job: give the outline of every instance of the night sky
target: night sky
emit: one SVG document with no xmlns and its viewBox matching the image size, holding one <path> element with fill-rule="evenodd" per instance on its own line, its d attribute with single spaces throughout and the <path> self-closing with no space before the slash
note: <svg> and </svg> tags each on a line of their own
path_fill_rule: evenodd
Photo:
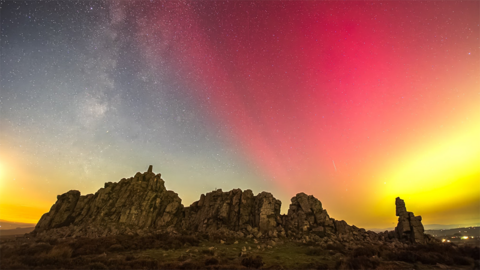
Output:
<svg viewBox="0 0 480 270">
<path fill-rule="evenodd" d="M 57 195 L 75 188 L 84 194 L 93 193 L 108 182 L 130 177 L 152 165 L 155 173 L 161 173 L 167 188 L 178 193 L 186 207 L 200 198 L 200 194 L 221 188 L 225 191 L 235 188 L 252 189 L 255 194 L 266 190 L 282 201 L 282 212 L 286 212 L 291 198 L 298 192 L 310 193 L 319 199 L 332 217 L 365 228 L 395 227 L 395 197 L 405 199 L 408 210 L 422 216 L 424 224 L 451 224 L 480 225 L 480 1 L 474 1 L 190 1 L 6 1 L 1 2 L 0 155 L 0 219 L 36 223 L 55 201 Z"/>
</svg>

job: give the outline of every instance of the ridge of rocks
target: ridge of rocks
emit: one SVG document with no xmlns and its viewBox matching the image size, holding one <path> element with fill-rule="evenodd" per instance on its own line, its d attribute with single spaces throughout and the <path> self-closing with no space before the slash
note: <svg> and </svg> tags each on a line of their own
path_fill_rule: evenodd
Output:
<svg viewBox="0 0 480 270">
<path fill-rule="evenodd" d="M 163 232 L 174 233 L 185 233 L 218 234 L 240 238 L 266 238 L 277 239 L 286 237 L 299 239 L 303 241 L 323 241 L 327 243 L 332 240 L 381 241 L 396 239 L 407 242 L 422 243 L 431 238 L 425 237 L 421 217 L 416 217 L 406 210 L 404 201 L 397 197 L 396 202 L 396 213 L 399 218 L 399 222 L 394 232 L 377 233 L 349 225 L 343 220 L 339 221 L 330 217 L 318 199 L 311 195 L 300 193 L 293 197 L 286 216 L 280 214 L 281 202 L 268 192 L 262 192 L 256 195 L 250 190 L 235 189 L 225 192 L 220 189 L 201 195 L 199 200 L 187 207 L 183 206 L 177 193 L 166 189 L 161 174 L 154 174 L 151 165 L 146 173 L 136 173 L 132 178 L 122 179 L 117 183 L 108 182 L 94 194 L 80 195 L 80 191 L 72 190 L 56 197 L 58 201 L 42 216 L 31 235 L 38 237 L 101 237 L 120 234 L 137 235 L 145 235 Z"/>
</svg>

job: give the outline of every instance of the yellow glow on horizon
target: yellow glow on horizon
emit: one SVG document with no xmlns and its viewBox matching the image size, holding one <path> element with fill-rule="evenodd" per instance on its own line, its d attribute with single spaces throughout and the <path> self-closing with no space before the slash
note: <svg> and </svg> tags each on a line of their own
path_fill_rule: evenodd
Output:
<svg viewBox="0 0 480 270">
<path fill-rule="evenodd" d="M 0 210 L 2 215 L 0 219 L 14 222 L 27 223 L 31 223 L 36 224 L 39 220 L 42 215 L 46 212 L 43 208 L 39 207 L 34 207 L 18 205 L 6 204 L 0 204 Z"/>
<path fill-rule="evenodd" d="M 4 168 L 3 170 L 2 162 L 0 162 L 0 182 L 3 178 L 3 172 Z"/>
<path fill-rule="evenodd" d="M 8 165 L 6 164 L 5 163 L 3 159 L 0 159 L 0 190 L 4 189 L 5 184 L 6 180 L 7 170 Z"/>
<path fill-rule="evenodd" d="M 384 192 L 385 196 L 390 198 L 399 196 L 403 199 L 406 199 L 407 207 L 407 211 L 411 205 L 421 205 L 424 212 L 437 212 L 447 205 L 458 207 L 465 205 L 474 201 L 480 201 L 480 189 L 478 189 L 480 177 L 480 127 L 472 132 L 465 132 L 466 135 L 457 138 L 453 140 L 444 140 L 448 143 L 426 145 L 417 150 L 420 154 L 412 158 L 405 158 L 396 166 L 398 167 L 386 180 L 389 184 L 384 186 Z M 407 157 L 414 156 L 413 154 Z"/>
<path fill-rule="evenodd" d="M 13 222 L 30 223 L 37 223 L 41 216 L 50 208 L 53 203 L 49 201 L 42 200 L 40 192 L 44 190 L 36 187 L 28 179 L 39 179 L 38 175 L 31 173 L 27 170 L 21 170 L 26 167 L 24 160 L 19 156 L 10 152 L 3 148 L 0 157 L 0 219 Z"/>
</svg>

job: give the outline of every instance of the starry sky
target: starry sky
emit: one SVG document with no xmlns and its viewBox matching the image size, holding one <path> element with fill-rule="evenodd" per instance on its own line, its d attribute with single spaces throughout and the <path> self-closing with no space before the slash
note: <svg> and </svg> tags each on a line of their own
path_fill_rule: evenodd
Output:
<svg viewBox="0 0 480 270">
<path fill-rule="evenodd" d="M 200 194 L 221 188 L 225 191 L 235 188 L 252 189 L 255 194 L 266 190 L 282 201 L 282 212 L 286 213 L 291 198 L 298 192 L 312 194 L 321 201 L 332 217 L 364 228 L 388 228 L 396 225 L 394 200 L 399 196 L 405 200 L 408 210 L 422 216 L 424 224 L 480 225 L 480 1 L 145 1 L 8 1 L 1 1 L 0 154 L 0 219 L 36 223 L 55 201 L 57 195 L 76 188 L 84 194 L 93 193 L 108 182 L 130 177 L 152 164 L 156 173 L 161 173 L 167 188 L 178 193 L 186 207 L 200 198 Z"/>
</svg>

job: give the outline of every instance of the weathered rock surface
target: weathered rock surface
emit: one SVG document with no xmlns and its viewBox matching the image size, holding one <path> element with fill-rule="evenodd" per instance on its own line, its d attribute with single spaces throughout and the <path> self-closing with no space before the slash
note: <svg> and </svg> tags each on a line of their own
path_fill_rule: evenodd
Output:
<svg viewBox="0 0 480 270">
<path fill-rule="evenodd" d="M 309 196 L 304 193 L 300 193 L 291 199 L 291 203 L 285 221 L 285 226 L 289 232 L 307 232 L 312 231 L 322 237 L 328 232 L 333 233 L 335 232 L 335 220 L 330 218 L 326 210 L 323 209 L 320 201 L 313 196 Z"/>
<path fill-rule="evenodd" d="M 385 241 L 398 246 L 404 245 L 398 240 L 406 242 L 423 243 L 431 238 L 425 235 L 421 219 L 406 211 L 405 202 L 399 198 L 396 199 L 396 213 L 400 220 L 394 232 L 376 233 L 349 225 L 344 221 L 336 220 L 330 217 L 320 201 L 312 196 L 301 192 L 292 198 L 287 215 L 280 215 L 281 202 L 265 191 L 254 196 L 253 191 L 236 189 L 226 192 L 216 190 L 201 196 L 199 200 L 186 207 L 181 204 L 181 200 L 175 192 L 166 190 L 165 186 L 160 174 L 154 174 L 151 165 L 146 173 L 136 173 L 133 178 L 123 179 L 117 183 L 108 183 L 94 194 L 81 196 L 79 191 L 70 191 L 57 197 L 57 201 L 51 208 L 49 212 L 43 215 L 32 234 L 33 236 L 64 237 L 99 237 L 118 234 L 143 235 L 161 232 L 173 232 L 186 231 L 192 233 L 252 238 L 256 240 L 262 238 L 277 239 L 286 237 L 304 242 L 314 241 L 323 246 L 335 243 L 342 243 L 352 248 L 361 243 L 373 243 L 377 241 Z"/>
<path fill-rule="evenodd" d="M 273 197 L 271 193 L 263 192 L 254 197 L 252 190 L 241 191 L 240 189 L 235 189 L 228 192 L 224 192 L 220 189 L 201 196 L 199 201 L 195 202 L 189 207 L 185 208 L 185 218 L 183 224 L 183 229 L 201 232 L 214 232 L 220 230 L 227 230 L 236 231 L 247 230 L 245 233 L 249 232 L 248 228 L 258 228 L 257 232 L 264 233 L 274 229 L 281 224 L 280 213 L 281 202 Z"/>
<path fill-rule="evenodd" d="M 57 195 L 57 202 L 53 205 L 48 213 L 44 214 L 36 226 L 36 230 L 40 231 L 45 230 L 52 228 L 56 228 L 69 225 L 74 221 L 73 214 L 76 206 L 80 198 L 80 192 L 73 190 L 61 195 Z"/>
<path fill-rule="evenodd" d="M 137 173 L 134 178 L 124 179 L 117 183 L 108 183 L 94 194 L 80 196 L 80 191 L 70 191 L 57 197 L 57 201 L 52 207 L 50 211 L 42 216 L 33 233 L 38 234 L 51 229 L 64 228 L 61 232 L 69 236 L 82 235 L 80 236 L 98 237 L 112 234 L 127 233 L 138 230 L 147 229 L 165 229 L 175 226 L 181 221 L 183 206 L 177 194 L 172 191 L 167 191 L 160 174 L 155 175 L 150 167 L 148 173 Z M 63 227 L 69 226 L 67 230 Z"/>
<path fill-rule="evenodd" d="M 323 209 L 321 202 L 313 196 L 309 196 L 304 193 L 300 193 L 291 199 L 291 203 L 287 214 L 284 218 L 284 225 L 288 235 L 309 235 L 314 238 L 317 237 L 322 237 L 337 238 L 343 241 L 352 241 L 356 240 L 361 241 L 367 239 L 377 240 L 378 238 L 376 233 L 348 225 L 344 220 L 336 220 L 330 217 L 325 209 Z"/>
<path fill-rule="evenodd" d="M 398 197 L 396 199 L 396 215 L 399 216 L 397 227 L 395 229 L 398 239 L 402 240 L 406 240 L 410 241 L 414 243 L 425 243 L 425 238 L 424 229 L 421 216 L 416 216 L 411 212 L 407 212 L 404 200 L 403 200 Z"/>
</svg>

